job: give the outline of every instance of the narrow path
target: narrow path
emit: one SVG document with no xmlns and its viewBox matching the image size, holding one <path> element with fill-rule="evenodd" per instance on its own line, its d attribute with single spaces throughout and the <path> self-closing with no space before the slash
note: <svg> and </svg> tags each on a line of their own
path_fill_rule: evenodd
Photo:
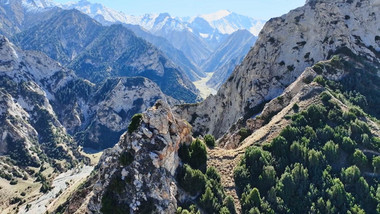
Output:
<svg viewBox="0 0 380 214">
<path fill-rule="evenodd" d="M 238 213 L 241 213 L 241 207 L 240 202 L 235 189 L 234 174 L 234 169 L 239 163 L 247 148 L 253 145 L 258 144 L 258 145 L 271 140 L 280 133 L 281 130 L 289 124 L 289 121 L 285 120 L 284 118 L 291 110 L 290 104 L 280 112 L 275 115 L 269 123 L 258 129 L 253 132 L 253 134 L 243 141 L 238 148 L 234 149 L 225 149 L 217 147 L 208 151 L 208 165 L 216 168 L 219 172 L 221 176 L 221 182 L 226 192 L 234 198 L 236 207 Z"/>
<path fill-rule="evenodd" d="M 240 213 L 241 209 L 240 202 L 235 189 L 235 184 L 233 176 L 234 169 L 237 164 L 239 163 L 241 155 L 232 150 L 227 150 L 219 148 L 216 148 L 212 150 L 209 150 L 209 154 L 208 165 L 211 166 L 215 167 L 219 172 L 221 176 L 221 182 L 227 194 L 232 196 L 234 199 L 236 208 L 238 213 Z"/>
</svg>

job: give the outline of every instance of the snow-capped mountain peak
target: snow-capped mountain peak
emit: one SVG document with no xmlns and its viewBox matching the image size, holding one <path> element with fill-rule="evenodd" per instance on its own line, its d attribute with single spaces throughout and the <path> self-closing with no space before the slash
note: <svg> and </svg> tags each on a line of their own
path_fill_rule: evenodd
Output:
<svg viewBox="0 0 380 214">
<path fill-rule="evenodd" d="M 215 33 L 226 34 L 231 34 L 239 30 L 244 29 L 249 30 L 252 34 L 257 35 L 266 21 L 256 20 L 247 16 L 243 16 L 232 12 L 228 10 L 221 10 L 214 13 L 202 15 L 193 18 L 187 17 L 172 17 L 169 13 L 138 15 L 140 16 L 130 15 L 126 15 L 125 13 L 114 10 L 97 3 L 92 3 L 86 0 L 80 0 L 80 1 L 57 5 L 65 9 L 76 9 L 88 15 L 103 24 L 109 25 L 115 23 L 123 23 L 127 24 L 138 25 L 153 33 L 162 30 L 162 28 L 167 28 L 164 30 L 171 30 L 180 31 L 187 30 L 191 32 L 197 32 L 202 33 L 201 37 L 208 38 Z M 208 29 L 191 29 L 194 24 L 199 26 L 200 23 Z M 49 0 L 34 0 L 37 1 L 51 1 Z M 32 0 L 23 0 L 26 1 L 34 1 Z M 201 18 L 205 21 L 200 21 Z M 213 28 L 210 32 L 210 27 Z M 205 24 L 206 21 L 209 24 Z"/>
<path fill-rule="evenodd" d="M 198 18 L 201 18 L 207 21 L 211 27 L 218 30 L 220 33 L 225 34 L 231 34 L 239 30 L 241 30 L 245 29 L 249 31 L 256 36 L 257 36 L 260 31 L 266 22 L 262 20 L 256 20 L 250 17 L 231 12 L 227 10 L 223 10 L 212 14 L 198 16 Z"/>
<path fill-rule="evenodd" d="M 61 4 L 58 6 L 64 9 L 76 9 L 86 14 L 100 22 L 104 24 L 121 23 L 125 23 L 127 19 L 127 16 L 122 12 L 117 11 L 113 9 L 109 8 L 106 7 L 101 4 L 97 3 L 92 3 L 86 0 L 81 0 L 77 2 L 70 2 L 65 4 Z"/>
<path fill-rule="evenodd" d="M 218 11 L 214 13 L 203 15 L 199 16 L 209 22 L 213 22 L 214 21 L 219 20 L 231 14 L 232 14 L 232 12 L 228 10 L 222 10 Z"/>
<path fill-rule="evenodd" d="M 53 1 L 49 0 L 22 0 L 22 3 L 24 7 L 28 10 L 32 10 L 48 8 L 56 6 L 56 5 Z"/>
</svg>

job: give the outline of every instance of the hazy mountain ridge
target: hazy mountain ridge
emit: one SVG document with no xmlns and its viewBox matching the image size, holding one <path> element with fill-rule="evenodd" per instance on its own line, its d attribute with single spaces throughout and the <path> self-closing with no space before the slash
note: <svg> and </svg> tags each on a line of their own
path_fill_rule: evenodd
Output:
<svg viewBox="0 0 380 214">
<path fill-rule="evenodd" d="M 184 70 L 192 82 L 206 76 L 200 67 L 208 60 L 212 57 L 212 53 L 222 46 L 229 33 L 242 29 L 252 30 L 252 25 L 257 25 L 256 32 L 261 28 L 264 22 L 254 20 L 250 18 L 226 11 L 222 11 L 212 14 L 204 15 L 192 18 L 181 18 L 173 17 L 166 13 L 140 16 L 130 16 L 104 6 L 100 4 L 91 3 L 84 0 L 76 3 L 58 4 L 51 2 L 38 2 L 22 0 L 17 0 L 19 3 L 19 10 L 24 11 L 20 16 L 28 16 L 28 23 L 24 23 L 16 29 L 8 31 L 5 35 L 11 35 L 25 30 L 49 18 L 60 10 L 58 7 L 65 9 L 70 9 L 75 8 L 90 16 L 104 25 L 110 25 L 116 23 L 128 23 L 127 26 L 138 35 L 155 45 L 162 51 L 177 65 Z M 72 59 L 78 54 L 78 50 L 69 50 L 66 54 L 64 49 L 69 45 L 79 45 L 77 44 L 69 44 L 65 41 L 57 47 L 45 47 L 43 51 L 49 53 L 49 56 L 64 63 Z M 238 62 L 236 58 L 234 63 L 224 62 L 230 65 L 223 67 L 224 72 L 219 71 L 219 77 L 217 81 L 225 80 Z M 128 24 L 138 25 L 148 30 L 146 33 L 141 29 L 132 26 Z M 68 55 L 63 57 L 51 55 L 50 52 L 58 52 L 59 55 Z M 224 26 L 228 25 L 227 29 L 219 29 L 218 26 Z M 224 82 L 212 84 L 217 87 Z M 47 27 L 56 23 L 46 23 Z M 26 44 L 24 48 L 28 49 L 30 45 Z M 243 57 L 244 53 L 240 54 L 239 59 Z M 39 14 L 45 15 L 41 19 Z M 67 35 L 68 39 L 73 36 Z M 44 32 L 41 29 L 40 34 Z"/>
<path fill-rule="evenodd" d="M 17 35 L 13 39 L 21 46 L 26 49 L 43 51 L 51 57 L 65 64 L 71 68 L 80 76 L 88 79 L 94 82 L 102 82 L 106 77 L 119 76 L 144 76 L 151 79 L 160 85 L 161 89 L 165 91 L 169 95 L 186 102 L 194 102 L 197 98 L 197 92 L 194 86 L 180 68 L 176 66 L 169 60 L 158 50 L 150 44 L 135 36 L 135 34 L 121 25 L 103 26 L 89 17 L 76 10 L 63 10 L 50 19 L 27 30 Z M 172 82 L 168 85 L 165 78 L 171 78 Z M 173 90 L 173 87 L 177 88 L 182 93 L 177 93 Z"/>
<path fill-rule="evenodd" d="M 238 30 L 230 35 L 220 46 L 206 62 L 202 65 L 202 69 L 206 72 L 213 72 L 213 77 L 206 83 L 211 87 L 217 89 L 224 83 L 231 74 L 237 65 L 239 65 L 243 60 L 243 59 L 254 44 L 257 39 L 256 37 L 252 35 L 249 31 L 245 30 Z"/>
<path fill-rule="evenodd" d="M 213 30 L 217 30 L 220 34 L 231 34 L 237 30 L 246 29 L 250 31 L 253 34 L 257 36 L 266 21 L 260 20 L 256 20 L 250 17 L 244 16 L 225 10 L 219 11 L 215 13 L 186 18 L 178 17 L 173 17 L 166 13 L 156 14 L 147 14 L 139 16 L 127 15 L 122 12 L 119 12 L 113 9 L 108 8 L 100 4 L 94 4 L 85 0 L 82 0 L 75 3 L 70 3 L 59 5 L 61 7 L 65 9 L 77 9 L 90 16 L 103 24 L 120 23 L 139 25 L 152 32 L 160 31 L 164 29 L 172 31 L 182 31 L 186 29 L 191 31 L 195 30 L 191 27 L 194 26 L 194 20 L 201 19 L 208 23 L 208 31 L 202 31 L 201 25 L 197 25 L 196 31 L 203 33 L 208 32 L 211 37 Z"/>
<path fill-rule="evenodd" d="M 197 66 L 190 60 L 188 59 L 182 51 L 176 48 L 166 39 L 162 37 L 153 35 L 141 27 L 142 26 L 125 24 L 126 27 L 131 30 L 138 36 L 153 44 L 155 46 L 164 52 L 174 63 L 183 69 L 190 79 L 192 81 L 197 81 L 200 77 L 204 77 L 205 73 L 201 71 L 201 69 Z"/>
<path fill-rule="evenodd" d="M 0 3 L 0 33 L 6 36 L 10 37 L 42 21 L 50 18 L 55 12 L 61 10 L 55 7 L 51 7 L 50 3 L 38 4 L 31 0 L 2 0 Z M 47 5 L 46 9 L 43 5 Z"/>
<path fill-rule="evenodd" d="M 173 60 L 188 72 L 190 79 L 196 80 L 200 77 L 206 77 L 201 69 L 194 70 L 194 67 L 201 67 L 211 56 L 223 43 L 228 36 L 236 31 L 246 29 L 256 36 L 264 25 L 265 21 L 257 20 L 228 11 L 219 11 L 215 13 L 193 17 L 184 18 L 178 17 L 172 17 L 169 13 L 153 14 L 147 14 L 139 16 L 126 15 L 98 4 L 93 4 L 87 1 L 81 1 L 77 3 L 70 3 L 66 5 L 61 5 L 61 7 L 67 9 L 74 8 L 79 10 L 95 19 L 105 25 L 109 25 L 113 23 L 123 23 L 140 26 L 155 36 L 163 37 L 179 50 L 190 60 L 192 65 L 189 64 L 183 65 L 176 60 Z M 225 72 L 220 72 L 219 77 L 223 74 L 232 72 L 234 63 L 230 63 L 230 66 L 224 68 Z M 161 48 L 167 55 L 175 59 L 167 48 Z M 159 46 L 152 38 L 145 35 L 144 38 L 156 45 Z M 134 28 L 141 37 L 142 35 L 139 29 Z M 192 75 L 193 70 L 197 73 L 199 77 Z M 222 79 L 228 78 L 224 76 Z"/>
</svg>

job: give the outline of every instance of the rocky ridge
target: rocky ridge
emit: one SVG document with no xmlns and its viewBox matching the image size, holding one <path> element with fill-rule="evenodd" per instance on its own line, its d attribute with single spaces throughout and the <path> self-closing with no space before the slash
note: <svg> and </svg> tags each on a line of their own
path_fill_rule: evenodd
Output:
<svg viewBox="0 0 380 214">
<path fill-rule="evenodd" d="M 265 105 L 261 114 L 246 121 L 247 127 L 251 134 L 242 140 L 239 131 L 239 127 L 232 127 L 218 142 L 219 147 L 212 150 L 209 153 L 208 165 L 216 167 L 221 173 L 222 184 L 228 193 L 234 196 L 235 202 L 239 207 L 240 202 L 236 193 L 236 182 L 234 179 L 234 170 L 241 160 L 247 149 L 253 146 L 263 147 L 269 142 L 278 136 L 284 128 L 291 124 L 290 116 L 305 110 L 314 104 L 322 104 L 323 102 L 321 94 L 328 94 L 333 97 L 331 102 L 336 103 L 339 108 L 348 111 L 352 108 L 351 104 L 344 101 L 333 93 L 330 89 L 316 80 L 317 77 L 323 77 L 324 79 L 336 82 L 349 82 L 355 85 L 363 80 L 346 80 L 349 79 L 356 79 L 360 76 L 365 75 L 371 76 L 366 80 L 374 78 L 378 81 L 380 77 L 370 70 L 371 66 L 379 70 L 380 63 L 369 61 L 351 54 L 347 55 L 342 54 L 336 56 L 331 60 L 319 62 L 318 65 L 324 65 L 322 70 L 317 66 L 309 67 L 289 86 L 285 90 L 278 98 L 272 100 Z M 359 119 L 366 122 L 375 136 L 380 136 L 380 129 L 379 125 L 374 118 L 367 115 Z M 378 86 L 368 82 L 366 82 L 371 88 L 371 93 L 377 93 Z M 349 88 L 344 89 L 349 91 Z"/>
<path fill-rule="evenodd" d="M 380 45 L 377 39 L 379 30 L 378 23 L 380 6 L 379 1 L 351 1 L 347 2 L 339 1 L 321 1 L 309 1 L 305 6 L 298 8 L 281 17 L 270 19 L 262 30 L 255 45 L 248 54 L 241 65 L 236 68 L 233 74 L 221 88 L 216 96 L 211 96 L 199 105 L 181 107 L 176 110 L 194 126 L 194 133 L 198 134 L 211 133 L 218 137 L 222 136 L 229 128 L 241 118 L 245 120 L 253 116 L 261 111 L 260 106 L 281 94 L 285 88 L 293 82 L 302 72 L 305 68 L 319 61 L 329 59 L 335 52 L 349 50 L 359 55 L 363 54 L 375 61 L 379 61 L 378 54 Z"/>
<path fill-rule="evenodd" d="M 2 155 L 9 154 L 24 166 L 41 164 L 41 152 L 47 154 L 48 157 L 54 159 L 65 159 L 71 162 L 75 159 L 69 155 L 71 153 L 69 147 L 74 146 L 71 138 L 66 133 L 58 118 L 50 101 L 54 99 L 53 95 L 61 86 L 65 84 L 74 77 L 72 71 L 65 69 L 42 53 L 34 52 L 24 52 L 16 47 L 6 38 L 3 35 L 0 39 L 1 53 L 0 78 L 1 82 L 2 98 L 3 103 L 1 113 L 3 131 L 1 144 L 4 149 Z M 52 132 L 56 133 L 53 143 L 50 135 Z"/>
<path fill-rule="evenodd" d="M 177 106 L 173 112 L 161 101 L 141 116 L 141 125 L 133 133 L 125 134 L 117 146 L 105 153 L 99 166 L 100 173 L 92 178 L 88 183 L 68 204 L 67 214 L 78 211 L 78 199 L 86 202 L 80 211 L 87 210 L 96 213 L 100 211 L 105 212 L 109 207 L 120 208 L 122 213 L 129 210 L 133 213 L 142 212 L 145 207 L 150 211 L 155 210 L 160 213 L 174 212 L 175 201 L 172 196 L 177 186 L 172 178 L 174 170 L 178 165 L 176 150 L 170 149 L 172 143 L 162 143 L 159 132 L 167 133 L 171 136 L 186 136 L 184 142 L 191 142 L 190 127 L 170 131 L 170 118 L 183 116 L 186 120 L 195 125 L 195 136 L 202 135 L 207 132 L 216 134 L 218 137 L 225 136 L 218 141 L 220 147 L 209 150 L 208 165 L 216 167 L 221 173 L 222 186 L 233 196 L 240 212 L 233 172 L 247 148 L 255 145 L 260 146 L 276 137 L 291 121 L 288 117 L 313 105 L 322 103 L 321 92 L 329 93 L 337 108 L 348 111 L 348 104 L 335 97 L 320 79 L 333 80 L 349 86 L 348 90 L 358 90 L 363 88 L 359 84 L 370 85 L 370 93 L 378 94 L 379 65 L 378 52 L 379 48 L 377 32 L 376 14 L 370 12 L 379 10 L 377 2 L 363 1 L 354 1 L 337 3 L 328 1 L 309 1 L 307 5 L 279 18 L 272 19 L 264 29 L 257 43 L 229 80 L 216 95 L 199 104 Z M 368 123 L 374 136 L 379 137 L 379 126 L 367 115 L 362 115 L 359 119 Z M 242 140 L 238 132 L 241 127 L 248 127 L 253 133 Z M 158 169 L 165 169 L 155 181 L 140 174 L 156 173 Z M 161 196 L 156 197 L 156 181 L 163 183 Z M 348 13 L 351 7 L 355 7 L 354 13 Z M 167 150 L 172 151 L 169 156 L 163 154 Z M 143 183 L 136 182 L 137 178 L 143 178 Z M 329 10 L 335 11 L 337 15 L 330 15 Z M 154 129 L 150 126 L 154 123 L 158 123 Z M 366 27 L 358 27 L 365 22 Z M 298 39 L 306 39 L 303 43 Z M 130 174 L 135 175 L 128 180 Z M 146 181 L 153 182 L 150 186 Z M 171 189 L 169 183 L 174 183 Z M 134 197 L 143 200 L 133 200 Z M 338 28 L 331 27 L 339 24 Z M 286 39 L 283 35 L 290 35 Z M 248 108 L 244 108 L 247 101 Z M 164 145 L 162 148 L 154 147 Z M 148 171 L 145 166 L 150 166 Z M 325 35 L 328 41 L 324 41 Z M 359 30 L 360 36 L 356 35 Z"/>
<path fill-rule="evenodd" d="M 86 210 L 92 213 L 107 213 L 115 208 L 122 212 L 141 213 L 145 211 L 159 213 L 174 213 L 177 208 L 177 201 L 176 197 L 179 192 L 175 178 L 175 172 L 180 163 L 178 155 L 179 146 L 184 143 L 188 144 L 192 141 L 191 128 L 187 122 L 175 118 L 169 106 L 163 101 L 158 101 L 154 106 L 141 115 L 137 123 L 137 129 L 124 134 L 121 138 L 120 142 L 113 148 L 105 151 L 101 159 L 97 168 L 97 174 L 92 178 L 88 188 L 80 190 L 79 192 L 85 193 L 88 198 L 79 198 L 86 203 L 80 207 L 84 208 L 79 212 Z M 77 198 L 73 198 L 67 205 L 66 213 L 75 213 L 78 204 Z"/>
</svg>

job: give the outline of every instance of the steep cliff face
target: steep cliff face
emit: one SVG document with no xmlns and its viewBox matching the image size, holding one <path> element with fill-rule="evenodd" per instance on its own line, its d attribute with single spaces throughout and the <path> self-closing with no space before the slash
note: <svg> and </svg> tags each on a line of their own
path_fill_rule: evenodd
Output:
<svg viewBox="0 0 380 214">
<path fill-rule="evenodd" d="M 3 149 L 2 155 L 7 154 L 18 163 L 16 165 L 29 166 L 39 166 L 43 161 L 54 160 L 65 160 L 70 163 L 75 159 L 70 153 L 73 146 L 73 140 L 66 132 L 55 113 L 50 101 L 55 99 L 53 94 L 63 85 L 75 76 L 70 70 L 65 69 L 42 53 L 34 52 L 24 52 L 16 47 L 6 38 L 3 35 L 0 39 L 0 55 L 1 61 L 0 68 L 1 94 L 2 100 L 1 111 L 2 128 L 3 132 L 0 144 Z"/>
<path fill-rule="evenodd" d="M 99 163 L 96 174 L 89 183 L 92 183 L 89 189 L 84 189 L 80 190 L 78 196 L 84 193 L 87 195 L 87 199 L 78 197 L 74 197 L 68 204 L 66 212 L 69 213 L 88 211 L 92 213 L 112 213 L 116 209 L 121 212 L 128 213 L 175 213 L 177 206 L 176 196 L 178 192 L 175 177 L 176 170 L 179 165 L 178 149 L 181 144 L 192 142 L 191 131 L 191 127 L 184 121 L 175 118 L 168 104 L 163 101 L 158 101 L 155 105 L 140 116 L 132 123 L 135 125 L 136 130 L 130 130 L 122 136 L 118 144 L 113 148 L 105 151 Z M 78 211 L 78 204 L 84 203 Z"/>
<path fill-rule="evenodd" d="M 22 188 L 26 195 L 20 196 L 20 192 L 11 191 L 1 197 L 2 202 L 0 210 L 7 209 L 11 210 L 22 205 L 24 200 L 28 203 L 40 194 L 38 190 L 45 192 L 50 190 L 51 180 L 60 173 L 77 166 L 78 162 L 89 163 L 88 158 L 83 157 L 78 150 L 79 145 L 96 149 L 102 149 L 113 147 L 119 140 L 121 134 L 127 130 L 130 119 L 134 114 L 144 111 L 153 105 L 158 99 L 162 99 L 164 103 L 175 104 L 179 101 L 165 95 L 153 81 L 142 77 L 108 79 L 104 84 L 97 86 L 89 81 L 78 78 L 72 71 L 63 67 L 57 62 L 40 52 L 21 50 L 1 35 L 0 42 L 0 175 L 2 194 L 11 188 L 16 189 Z M 160 123 L 174 123 L 169 129 L 174 132 L 187 124 L 177 122 L 168 111 L 168 120 L 152 117 L 148 123 L 160 130 L 166 127 L 158 127 Z M 172 157 L 162 163 L 166 168 L 174 167 L 178 158 L 174 154 L 179 139 L 172 137 L 171 147 L 161 153 Z M 164 143 L 168 140 L 170 134 L 161 136 Z M 32 211 L 40 210 L 36 202 Z M 57 194 L 58 190 L 46 194 Z M 151 155 L 146 149 L 143 154 Z M 171 168 L 170 173 L 174 173 Z"/>
<path fill-rule="evenodd" d="M 309 1 L 305 6 L 296 9 L 281 17 L 271 19 L 262 30 L 256 43 L 244 60 L 242 64 L 236 68 L 233 74 L 221 88 L 216 96 L 212 96 L 199 105 L 193 106 L 182 106 L 176 111 L 193 124 L 196 133 L 212 133 L 219 137 L 241 118 L 247 119 L 260 112 L 259 106 L 280 95 L 286 87 L 292 83 L 301 73 L 305 68 L 319 61 L 329 59 L 334 52 L 344 52 L 348 49 L 357 55 L 364 54 L 373 60 L 378 61 L 380 48 L 379 37 L 379 14 L 380 6 L 379 1 L 360 0 L 346 1 L 321 1 Z"/>
</svg>

